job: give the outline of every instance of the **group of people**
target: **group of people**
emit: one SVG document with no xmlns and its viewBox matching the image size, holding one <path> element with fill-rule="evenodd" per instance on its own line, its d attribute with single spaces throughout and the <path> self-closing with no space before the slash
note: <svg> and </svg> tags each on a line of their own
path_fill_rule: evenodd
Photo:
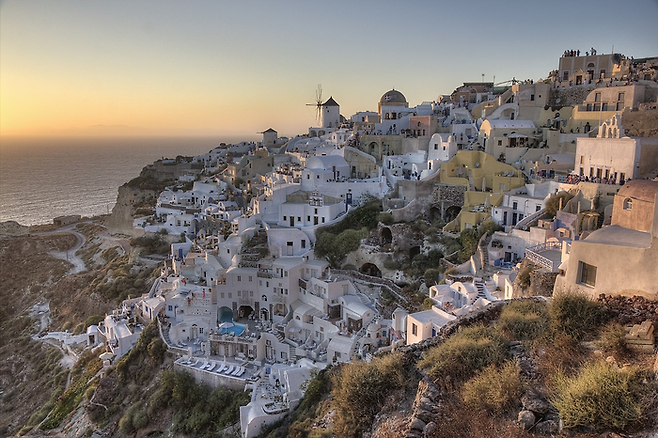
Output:
<svg viewBox="0 0 658 438">
<path fill-rule="evenodd" d="M 580 50 L 578 49 L 576 50 L 565 50 L 563 56 L 564 57 L 576 57 L 580 56 Z M 590 54 L 594 57 L 597 53 L 596 49 L 592 47 L 590 50 L 585 52 L 585 56 L 590 56 Z"/>
<path fill-rule="evenodd" d="M 567 177 L 565 182 L 569 184 L 576 184 L 580 182 L 591 182 L 601 184 L 615 185 L 618 184 L 616 177 L 616 174 L 614 174 L 608 178 L 591 177 L 582 175 L 571 174 L 567 176 Z M 618 183 L 622 185 L 626 182 L 630 181 L 630 179 L 626 180 L 627 181 L 622 180 Z"/>
</svg>

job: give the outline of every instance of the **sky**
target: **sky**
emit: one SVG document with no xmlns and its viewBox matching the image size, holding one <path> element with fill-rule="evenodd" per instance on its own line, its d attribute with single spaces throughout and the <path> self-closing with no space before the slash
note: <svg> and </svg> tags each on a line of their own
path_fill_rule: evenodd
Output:
<svg viewBox="0 0 658 438">
<path fill-rule="evenodd" d="M 523 0 L 450 2 L 440 0 L 374 1 L 246 0 L 242 1 L 92 0 L 8 0 L 0 2 L 0 135 L 50 136 L 61 135 L 242 135 L 251 140 L 270 127 L 287 136 L 304 133 L 317 122 L 314 108 L 305 104 L 315 102 L 317 86 L 321 83 L 323 101 L 331 96 L 340 104 L 342 116 L 349 117 L 358 111 L 376 111 L 379 98 L 392 87 L 402 92 L 412 106 L 450 93 L 462 83 L 482 80 L 500 82 L 514 78 L 538 80 L 557 68 L 559 56 L 567 49 L 596 50 L 600 54 L 614 51 L 638 58 L 658 55 L 658 0 L 580 2 L 556 0 L 541 2 Z"/>
</svg>

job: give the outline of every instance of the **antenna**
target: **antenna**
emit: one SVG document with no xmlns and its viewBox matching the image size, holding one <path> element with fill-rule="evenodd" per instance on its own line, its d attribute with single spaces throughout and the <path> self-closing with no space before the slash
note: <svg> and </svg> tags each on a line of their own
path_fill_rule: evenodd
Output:
<svg viewBox="0 0 658 438">
<path fill-rule="evenodd" d="M 322 96 L 322 87 L 319 83 L 316 92 L 316 102 L 314 103 L 308 103 L 305 105 L 310 106 L 316 106 L 316 116 L 318 124 L 319 126 L 322 112 L 322 103 L 323 105 Z"/>
</svg>

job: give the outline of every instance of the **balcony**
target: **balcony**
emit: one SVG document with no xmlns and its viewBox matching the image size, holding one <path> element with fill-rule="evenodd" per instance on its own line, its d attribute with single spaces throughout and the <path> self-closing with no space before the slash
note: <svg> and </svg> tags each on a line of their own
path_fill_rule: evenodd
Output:
<svg viewBox="0 0 658 438">
<path fill-rule="evenodd" d="M 536 265 L 544 268 L 552 272 L 557 272 L 561 261 L 562 242 L 545 242 L 545 243 L 533 246 L 526 249 L 525 254 L 529 261 Z"/>
</svg>

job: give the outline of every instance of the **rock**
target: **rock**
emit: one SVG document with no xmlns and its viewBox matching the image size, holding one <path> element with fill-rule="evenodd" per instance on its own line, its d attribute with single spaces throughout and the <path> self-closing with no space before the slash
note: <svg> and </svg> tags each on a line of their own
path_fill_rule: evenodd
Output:
<svg viewBox="0 0 658 438">
<path fill-rule="evenodd" d="M 547 421 L 542 421 L 537 424 L 534 429 L 536 433 L 544 435 L 552 435 L 560 432 L 560 426 L 558 422 L 554 420 L 545 420 Z"/>
<path fill-rule="evenodd" d="M 426 428 L 426 423 L 418 418 L 413 418 L 409 426 L 410 431 L 411 430 L 422 431 Z"/>
<path fill-rule="evenodd" d="M 522 410 L 524 411 L 519 412 L 517 420 L 519 424 L 523 426 L 523 428 L 527 430 L 531 428 L 535 423 L 535 416 L 532 411 L 526 410 Z"/>
<path fill-rule="evenodd" d="M 524 408 L 535 413 L 541 414 L 545 414 L 549 411 L 550 407 L 549 403 L 533 390 L 527 390 L 521 398 L 521 402 Z"/>
<path fill-rule="evenodd" d="M 436 432 L 438 429 L 438 425 L 434 422 L 433 421 L 428 423 L 427 424 L 424 429 L 423 434 L 426 437 L 432 436 L 436 434 Z"/>
</svg>

